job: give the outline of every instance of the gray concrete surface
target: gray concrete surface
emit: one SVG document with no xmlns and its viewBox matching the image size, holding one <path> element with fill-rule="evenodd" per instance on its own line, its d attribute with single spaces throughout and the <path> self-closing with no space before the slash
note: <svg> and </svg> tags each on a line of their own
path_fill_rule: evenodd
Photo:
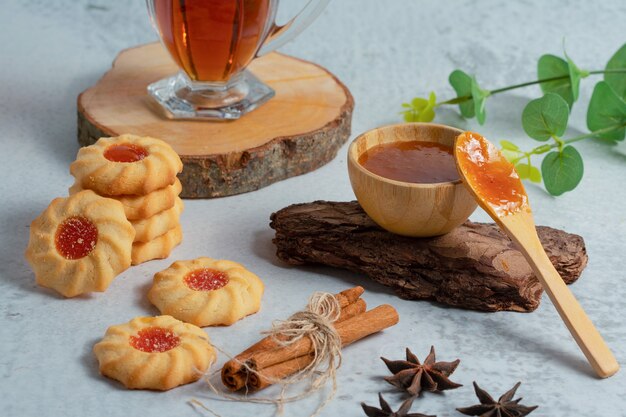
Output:
<svg viewBox="0 0 626 417">
<path fill-rule="evenodd" d="M 163 393 L 130 391 L 99 375 L 91 348 L 109 325 L 125 322 L 135 316 L 157 314 L 145 297 L 152 275 L 175 260 L 206 256 L 240 261 L 265 280 L 266 292 L 261 312 L 230 327 L 206 329 L 216 346 L 235 354 L 257 339 L 259 331 L 303 306 L 308 295 L 316 290 L 337 291 L 358 283 L 366 286 L 369 306 L 388 302 L 399 308 L 401 324 L 344 350 L 337 395 L 321 416 L 361 416 L 360 402 L 376 403 L 377 392 L 384 391 L 395 408 L 402 400 L 380 377 L 388 373 L 378 356 L 401 357 L 407 345 L 422 358 L 433 344 L 442 360 L 462 359 L 453 379 L 465 385 L 444 395 L 427 395 L 415 402 L 413 410 L 440 416 L 458 416 L 454 408 L 474 404 L 473 379 L 497 396 L 518 381 L 524 381 L 519 393 L 527 404 L 541 406 L 532 416 L 626 416 L 626 370 L 607 380 L 596 379 L 547 298 L 534 314 L 469 312 L 424 302 L 403 301 L 361 276 L 324 268 L 289 268 L 275 258 L 268 221 L 270 213 L 289 204 L 319 199 L 348 200 L 353 198 L 346 171 L 345 147 L 333 162 L 315 172 L 272 185 L 257 192 L 216 200 L 188 201 L 182 219 L 185 239 L 168 260 L 151 262 L 124 272 L 105 293 L 65 300 L 37 286 L 23 255 L 28 239 L 28 225 L 54 197 L 66 195 L 72 180 L 67 167 L 76 155 L 76 96 L 102 76 L 120 49 L 155 40 L 142 1 L 66 0 L 1 0 L 0 9 L 0 139 L 2 153 L 0 191 L 0 414 L 9 417 L 191 416 L 210 415 L 193 409 L 187 402 L 195 397 L 223 416 L 273 415 L 272 407 L 214 401 L 201 382 Z M 625 40 L 626 3 L 622 1 L 509 1 L 335 0 L 310 29 L 282 51 L 325 65 L 349 86 L 356 100 L 353 134 L 398 120 L 399 103 L 432 90 L 450 96 L 447 76 L 457 66 L 475 74 L 486 88 L 533 79 L 537 58 L 544 53 L 560 53 L 563 37 L 571 56 L 583 68 L 598 69 Z M 555 199 L 533 184 L 528 187 L 537 222 L 581 234 L 586 239 L 590 260 L 582 279 L 571 287 L 620 360 L 626 364 L 625 250 L 626 228 L 626 146 L 607 147 L 591 141 L 578 146 L 585 158 L 585 177 L 577 190 Z M 459 119 L 455 110 L 441 112 L 437 121 L 479 130 L 493 140 L 508 139 L 529 148 L 532 144 L 521 129 L 520 114 L 528 98 L 540 96 L 539 88 L 529 88 L 494 98 L 487 104 L 488 120 L 484 127 Z M 586 103 L 596 79 L 583 80 L 580 101 L 572 112 L 571 135 L 584 131 Z M 313 410 L 319 396 L 286 407 L 285 416 L 306 416 Z M 472 219 L 486 220 L 485 214 L 477 211 Z M 290 10 L 298 6 L 289 0 L 282 3 Z"/>
</svg>

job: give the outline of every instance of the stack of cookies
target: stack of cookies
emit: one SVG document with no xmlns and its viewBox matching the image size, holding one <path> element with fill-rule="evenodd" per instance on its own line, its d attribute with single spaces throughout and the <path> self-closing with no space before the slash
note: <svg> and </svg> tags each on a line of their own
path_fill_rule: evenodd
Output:
<svg viewBox="0 0 626 417">
<path fill-rule="evenodd" d="M 132 247 L 131 262 L 135 265 L 154 259 L 160 259 L 168 257 L 172 249 L 182 241 L 182 231 L 179 220 L 183 207 L 183 203 L 179 196 L 182 186 L 176 175 L 182 171 L 182 162 L 176 152 L 166 142 L 150 137 L 141 137 L 127 134 L 111 138 L 101 138 L 93 145 L 80 149 L 76 160 L 70 165 L 70 172 L 75 178 L 75 184 L 69 189 L 70 195 L 86 190 L 91 190 L 103 197 L 112 198 L 122 203 L 126 217 L 136 231 Z"/>
</svg>

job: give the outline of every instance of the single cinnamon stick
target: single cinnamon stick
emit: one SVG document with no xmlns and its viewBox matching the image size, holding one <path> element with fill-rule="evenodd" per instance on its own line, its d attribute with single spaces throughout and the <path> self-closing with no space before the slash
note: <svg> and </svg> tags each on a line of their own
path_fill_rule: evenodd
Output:
<svg viewBox="0 0 626 417">
<path fill-rule="evenodd" d="M 352 288 L 345 290 L 335 295 L 335 297 L 339 303 L 341 308 L 347 307 L 349 305 L 357 301 L 361 296 L 364 292 L 364 288 L 361 286 L 357 286 Z"/>
<path fill-rule="evenodd" d="M 267 336 L 224 364 L 221 373 L 223 383 L 232 390 L 239 390 L 245 386 L 248 376 L 242 364 L 248 360 L 254 353 L 273 349 L 279 346 L 276 342 L 275 338 L 271 336 Z M 365 312 L 366 308 L 366 302 L 360 298 L 364 291 L 363 287 L 358 286 L 343 291 L 334 295 L 341 308 L 341 313 L 336 323 L 346 320 L 358 314 Z"/>
<path fill-rule="evenodd" d="M 342 309 L 339 318 L 335 322 L 335 324 L 340 323 L 346 320 L 365 312 L 367 308 L 367 304 L 366 304 L 365 300 L 359 298 L 359 299 L 343 308 Z"/>
<path fill-rule="evenodd" d="M 395 308 L 389 305 L 381 305 L 371 310 L 336 324 L 335 328 L 341 339 L 342 346 L 346 346 L 367 336 L 394 325 L 399 321 L 399 317 Z M 267 351 L 256 352 L 252 354 L 247 363 L 253 369 L 260 373 L 273 365 L 280 364 L 311 353 L 313 349 L 312 343 L 310 339 L 305 337 L 290 345 L 285 347 L 281 347 Z M 276 378 L 281 378 L 290 374 L 277 376 Z"/>
<path fill-rule="evenodd" d="M 312 362 L 313 358 L 312 354 L 308 354 L 269 367 L 262 370 L 262 372 L 250 373 L 247 380 L 247 385 L 250 390 L 257 391 L 265 388 L 271 385 L 276 381 L 284 378 L 295 373 L 309 365 Z"/>
</svg>

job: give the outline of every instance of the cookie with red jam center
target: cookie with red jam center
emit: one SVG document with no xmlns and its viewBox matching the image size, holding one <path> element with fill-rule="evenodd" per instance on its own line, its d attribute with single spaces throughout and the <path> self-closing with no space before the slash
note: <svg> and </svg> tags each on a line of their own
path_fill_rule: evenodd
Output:
<svg viewBox="0 0 626 417">
<path fill-rule="evenodd" d="M 174 262 L 169 268 L 156 274 L 154 278 L 153 285 L 148 294 L 149 300 L 164 314 L 168 314 L 186 322 L 200 326 L 229 325 L 249 315 L 257 312 L 260 308 L 264 287 L 260 278 L 238 263 L 226 260 L 219 260 L 203 257 L 192 260 Z"/>
<path fill-rule="evenodd" d="M 100 372 L 107 377 L 117 380 L 130 389 L 166 390 L 198 380 L 216 360 L 215 350 L 205 332 L 196 326 L 182 322 L 170 316 L 165 315 L 154 317 L 138 317 L 127 323 L 109 327 L 101 341 L 95 344 L 93 351 L 99 363 Z"/>
<path fill-rule="evenodd" d="M 25 255 L 35 274 L 36 282 L 41 286 L 53 289 L 66 297 L 72 297 L 82 294 L 97 291 L 105 291 L 114 278 L 130 266 L 132 247 L 135 231 L 131 224 L 126 218 L 122 204 L 115 200 L 102 197 L 86 189 L 67 198 L 58 198 L 52 201 L 46 210 L 31 223 L 29 243 Z"/>
<path fill-rule="evenodd" d="M 176 175 L 182 171 L 183 165 L 177 153 L 166 142 L 155 138 L 126 134 L 116 137 L 102 137 L 94 144 L 80 149 L 76 159 L 70 166 L 70 173 L 74 176 L 79 187 L 83 189 L 91 189 L 99 194 L 109 196 L 132 195 L 146 195 L 154 191 L 173 185 L 176 179 Z"/>
</svg>

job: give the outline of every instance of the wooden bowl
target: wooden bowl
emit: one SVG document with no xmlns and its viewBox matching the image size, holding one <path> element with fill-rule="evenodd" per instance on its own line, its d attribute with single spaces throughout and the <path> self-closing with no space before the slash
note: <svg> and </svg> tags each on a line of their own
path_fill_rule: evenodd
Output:
<svg viewBox="0 0 626 417">
<path fill-rule="evenodd" d="M 463 223 L 477 207 L 476 201 L 459 179 L 455 181 L 429 184 L 419 184 L 397 181 L 377 175 L 367 170 L 357 162 L 359 157 L 370 148 L 380 144 L 402 141 L 420 141 L 435 142 L 452 148 L 455 138 L 463 131 L 447 126 L 428 123 L 405 123 L 377 128 L 366 132 L 354 139 L 348 150 L 348 168 L 351 184 L 358 201 L 367 214 L 379 225 L 390 232 L 405 236 L 420 237 L 434 236 L 444 234 Z"/>
</svg>

